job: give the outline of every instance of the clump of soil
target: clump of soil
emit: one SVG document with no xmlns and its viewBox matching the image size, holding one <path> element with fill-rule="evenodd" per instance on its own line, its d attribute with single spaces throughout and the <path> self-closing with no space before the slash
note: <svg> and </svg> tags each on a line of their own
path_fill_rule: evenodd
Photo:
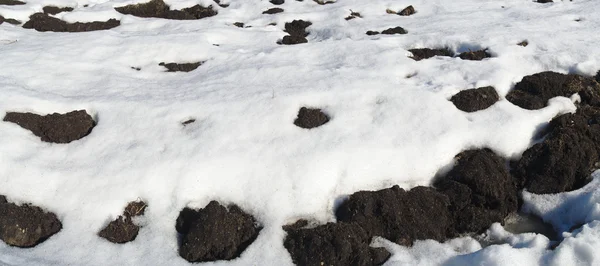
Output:
<svg viewBox="0 0 600 266">
<path fill-rule="evenodd" d="M 31 131 L 35 135 L 41 138 L 41 141 L 55 143 L 68 143 L 82 138 L 88 135 L 97 124 L 85 110 L 80 110 L 78 111 L 74 111 L 64 114 L 55 113 L 43 116 L 31 113 L 26 113 L 8 112 L 4 118 L 3 121 L 15 123 L 24 128 Z"/>
<path fill-rule="evenodd" d="M 306 38 L 309 34 L 306 30 L 306 28 L 313 24 L 309 21 L 297 20 L 292 20 L 294 21 L 285 23 L 285 31 L 290 35 L 284 36 L 280 44 L 290 45 L 294 44 L 307 43 L 308 41 Z"/>
<path fill-rule="evenodd" d="M 236 22 L 232 24 L 235 26 L 241 28 L 243 28 L 245 24 L 241 22 Z"/>
<path fill-rule="evenodd" d="M 181 211 L 176 223 L 176 230 L 183 235 L 182 243 L 179 250 L 180 256 L 191 262 L 201 262 L 221 260 L 230 260 L 239 257 L 242 252 L 257 238 L 261 228 L 253 217 L 235 205 L 224 207 L 216 201 L 211 201 L 206 207 L 197 211 L 187 208 L 185 208 Z"/>
<path fill-rule="evenodd" d="M 600 106 L 600 84 L 592 78 L 572 74 L 568 75 L 547 71 L 524 77 L 521 81 L 516 84 L 514 88 L 506 95 L 506 99 L 512 103 L 522 108 L 531 110 L 540 109 L 546 106 L 549 99 L 559 96 L 569 97 L 576 93 L 580 95 L 582 103 L 594 106 Z"/>
<path fill-rule="evenodd" d="M 46 6 L 44 7 L 43 8 L 43 13 L 48 14 L 55 15 L 62 12 L 70 12 L 74 10 L 72 7 L 64 7 L 50 6 Z"/>
<path fill-rule="evenodd" d="M 115 8 L 119 13 L 133 15 L 134 16 L 148 18 L 150 17 L 177 20 L 196 20 L 217 15 L 217 11 L 211 8 L 212 6 L 205 7 L 197 5 L 179 10 L 170 10 L 169 6 L 161 0 L 151 0 L 150 2 L 119 7 Z"/>
<path fill-rule="evenodd" d="M 554 1 L 552 0 L 537 0 L 537 3 L 551 3 Z"/>
<path fill-rule="evenodd" d="M 362 15 L 360 13 L 352 11 L 353 10 L 350 10 L 351 14 L 347 17 L 346 16 L 345 20 L 350 20 L 356 18 L 362 18 Z"/>
<path fill-rule="evenodd" d="M 357 224 L 347 223 L 329 223 L 317 227 L 308 229 L 291 226 L 285 227 L 288 234 L 284 241 L 284 245 L 291 255 L 293 262 L 298 265 L 382 265 L 391 255 L 388 251 L 383 248 L 376 248 L 370 247 L 371 237 L 366 230 Z"/>
<path fill-rule="evenodd" d="M 491 56 L 491 54 L 487 52 L 487 49 L 483 49 L 481 50 L 464 52 L 458 55 L 458 57 L 464 60 L 469 60 L 480 61 L 484 59 L 485 58 L 490 58 Z"/>
<path fill-rule="evenodd" d="M 202 62 L 186 63 L 165 63 L 163 62 L 159 63 L 159 66 L 163 66 L 167 68 L 167 72 L 189 72 L 194 70 L 204 63 L 204 62 L 200 61 Z"/>
<path fill-rule="evenodd" d="M 4 22 L 14 25 L 18 25 L 21 24 L 21 21 L 15 19 L 9 18 L 5 18 L 1 16 L 0 17 L 0 24 L 2 24 Z"/>
<path fill-rule="evenodd" d="M 182 123 L 183 126 L 186 126 L 195 122 L 197 120 L 195 119 L 191 118 L 193 119 L 189 119 L 183 122 Z"/>
<path fill-rule="evenodd" d="M 370 36 L 375 35 L 377 35 L 381 33 L 377 31 L 370 31 L 370 30 L 365 33 Z"/>
<path fill-rule="evenodd" d="M 399 12 L 398 15 L 403 16 L 408 16 L 412 15 L 416 13 L 416 11 L 412 5 L 410 5 Z"/>
<path fill-rule="evenodd" d="M 518 45 L 524 47 L 528 46 L 529 43 L 527 43 L 529 42 L 525 40 L 520 42 L 516 45 Z"/>
<path fill-rule="evenodd" d="M 275 14 L 280 13 L 285 11 L 281 8 L 271 8 L 263 12 L 261 13 L 263 14 Z"/>
<path fill-rule="evenodd" d="M 225 8 L 229 7 L 229 4 L 224 4 L 224 3 L 222 4 L 220 0 L 214 0 L 215 3 L 219 6 L 223 8 Z"/>
<path fill-rule="evenodd" d="M 600 159 L 600 108 L 586 105 L 579 107 L 575 114 L 564 114 L 553 119 L 545 130 L 546 136 L 543 141 L 534 145 L 524 152 L 520 160 L 513 163 L 513 174 L 517 179 L 519 186 L 537 194 L 558 193 L 566 191 L 571 191 L 582 187 L 589 182 L 590 174 L 595 170 Z"/>
<path fill-rule="evenodd" d="M 336 0 L 315 0 L 313 1 L 319 4 L 319 5 L 323 5 L 336 3 Z"/>
<path fill-rule="evenodd" d="M 499 97 L 496 91 L 493 87 L 488 86 L 474 89 L 463 90 L 451 97 L 450 101 L 460 110 L 467 112 L 474 112 L 486 109 L 491 106 L 499 100 Z"/>
<path fill-rule="evenodd" d="M 25 5 L 26 3 L 21 1 L 15 0 L 0 0 L 0 5 Z"/>
<path fill-rule="evenodd" d="M 436 56 L 446 56 L 451 57 L 455 54 L 447 48 L 435 49 L 425 48 L 421 48 L 419 49 L 412 49 L 408 50 L 414 55 L 411 58 L 417 61 L 430 58 Z"/>
<path fill-rule="evenodd" d="M 30 16 L 30 20 L 26 22 L 23 26 L 23 28 L 30 29 L 34 29 L 41 32 L 51 31 L 54 32 L 85 32 L 90 31 L 105 30 L 114 28 L 120 25 L 120 21 L 114 19 L 110 19 L 105 22 L 96 21 L 87 23 L 75 22 L 77 23 L 68 23 L 62 20 L 55 18 L 43 13 L 36 13 Z"/>
<path fill-rule="evenodd" d="M 408 32 L 404 29 L 401 27 L 395 27 L 393 28 L 389 28 L 381 32 L 382 35 L 383 34 L 391 35 L 398 34 L 407 34 Z M 376 31 L 367 31 L 366 34 L 369 35 L 376 35 L 380 34 L 380 32 Z"/>
<path fill-rule="evenodd" d="M 54 213 L 46 212 L 38 207 L 27 204 L 19 206 L 13 203 L 8 203 L 4 196 L 0 196 L 0 239 L 9 245 L 23 248 L 32 247 L 44 241 L 61 230 L 63 226 Z"/>
<path fill-rule="evenodd" d="M 271 3 L 275 5 L 279 5 L 284 4 L 284 0 L 270 0 L 270 4 Z"/>
<path fill-rule="evenodd" d="M 314 109 L 302 107 L 299 111 L 298 115 L 294 122 L 296 126 L 307 129 L 315 128 L 325 124 L 329 121 L 329 117 L 319 109 Z"/>
<path fill-rule="evenodd" d="M 143 215 L 147 206 L 146 202 L 140 201 L 135 201 L 128 204 L 125 209 L 123 215 L 121 215 L 115 220 L 111 222 L 103 229 L 98 233 L 99 236 L 104 238 L 111 242 L 120 244 L 129 242 L 135 240 L 138 234 L 140 227 L 134 223 L 132 218 L 134 217 Z"/>
</svg>

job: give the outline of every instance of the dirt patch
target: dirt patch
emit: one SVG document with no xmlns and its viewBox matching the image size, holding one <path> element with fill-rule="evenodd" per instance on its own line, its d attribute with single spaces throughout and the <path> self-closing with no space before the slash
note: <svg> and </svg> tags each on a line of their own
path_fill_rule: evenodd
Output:
<svg viewBox="0 0 600 266">
<path fill-rule="evenodd" d="M 176 20 L 196 20 L 217 15 L 217 11 L 211 8 L 212 6 L 205 7 L 197 5 L 179 10 L 170 10 L 169 6 L 161 0 L 152 0 L 152 1 L 145 3 L 124 6 L 115 8 L 117 12 L 134 16 L 147 18 L 151 17 L 156 18 L 160 18 Z"/>
<path fill-rule="evenodd" d="M 373 35 L 377 35 L 381 33 L 377 31 L 368 31 L 367 30 L 366 35 L 372 36 Z"/>
<path fill-rule="evenodd" d="M 47 6 L 43 7 L 43 13 L 55 15 L 62 12 L 70 12 L 74 10 L 72 7 L 64 7 L 50 6 Z"/>
<path fill-rule="evenodd" d="M 25 5 L 26 3 L 21 1 L 15 0 L 0 0 L 0 5 Z"/>
<path fill-rule="evenodd" d="M 553 3 L 553 0 L 538 0 L 535 2 L 540 3 Z"/>
<path fill-rule="evenodd" d="M 236 22 L 232 24 L 235 26 L 241 28 L 243 28 L 245 24 L 241 22 Z"/>
<path fill-rule="evenodd" d="M 284 4 L 285 1 L 283 0 L 270 0 L 270 4 L 271 3 L 275 5 L 279 5 Z"/>
<path fill-rule="evenodd" d="M 195 122 L 196 122 L 196 119 L 189 119 L 181 123 L 183 126 L 186 126 Z"/>
<path fill-rule="evenodd" d="M 410 5 L 399 12 L 398 15 L 404 16 L 408 16 L 412 15 L 416 13 L 416 11 L 412 5 Z"/>
<path fill-rule="evenodd" d="M 115 19 L 111 19 L 105 22 L 96 21 L 87 23 L 75 22 L 77 23 L 68 23 L 57 18 L 55 18 L 43 13 L 36 13 L 30 16 L 30 20 L 26 22 L 23 26 L 23 28 L 30 29 L 34 29 L 41 32 L 51 31 L 54 32 L 84 32 L 101 30 L 105 30 L 114 28 L 120 25 L 120 21 Z"/>
<path fill-rule="evenodd" d="M 488 86 L 474 89 L 463 90 L 451 97 L 450 101 L 460 110 L 467 112 L 474 112 L 486 109 L 491 106 L 499 100 L 499 97 L 496 91 L 493 87 Z"/>
<path fill-rule="evenodd" d="M 491 56 L 491 54 L 487 52 L 487 49 L 483 49 L 483 50 L 472 51 L 464 52 L 458 55 L 458 57 L 464 60 L 469 60 L 480 61 L 486 58 L 490 58 Z"/>
<path fill-rule="evenodd" d="M 29 130 L 35 135 L 41 138 L 42 141 L 54 143 L 68 143 L 82 138 L 88 135 L 96 125 L 95 120 L 83 110 L 74 111 L 64 114 L 55 113 L 44 116 L 30 113 L 26 113 L 8 112 L 4 118 L 3 121 L 15 123 L 24 128 Z"/>
<path fill-rule="evenodd" d="M 381 34 L 393 35 L 394 34 L 406 34 L 408 33 L 404 28 L 397 26 L 399 27 L 389 28 L 381 32 Z"/>
<path fill-rule="evenodd" d="M 222 260 L 230 260 L 239 257 L 242 252 L 256 239 L 261 229 L 254 218 L 235 205 L 224 207 L 216 201 L 211 201 L 206 207 L 197 211 L 187 208 L 182 210 L 176 222 L 176 230 L 183 235 L 182 243 L 179 250 L 179 254 L 185 259 L 191 262 L 200 262 Z"/>
<path fill-rule="evenodd" d="M 284 12 L 285 11 L 281 8 L 271 8 L 263 12 L 261 13 L 263 14 L 275 14 Z"/>
<path fill-rule="evenodd" d="M 290 254 L 295 265 L 359 265 L 381 265 L 389 258 L 391 254 L 383 248 L 374 248 L 370 247 L 371 237 L 366 230 L 356 224 L 338 223 L 330 223 L 313 228 L 298 228 L 298 226 L 286 226 L 287 235 L 284 241 L 284 246 Z"/>
<path fill-rule="evenodd" d="M 599 70 L 596 75 L 595 78 L 596 81 L 600 83 L 600 70 Z"/>
<path fill-rule="evenodd" d="M 318 3 L 320 5 L 324 5 L 336 3 L 336 0 L 314 0 L 314 2 Z"/>
<path fill-rule="evenodd" d="M 0 17 L 0 24 L 2 24 L 4 22 L 14 25 L 18 25 L 21 24 L 21 21 L 14 19 L 9 18 L 5 18 L 1 16 Z"/>
<path fill-rule="evenodd" d="M 298 115 L 294 122 L 296 126 L 307 129 L 315 128 L 323 125 L 330 121 L 328 115 L 321 111 L 321 109 L 314 109 L 310 108 L 302 107 L 299 111 Z"/>
<path fill-rule="evenodd" d="M 294 21 L 285 23 L 285 30 L 289 35 L 283 37 L 283 38 L 279 44 L 291 45 L 295 44 L 306 43 L 309 41 L 305 38 L 310 34 L 306 30 L 312 23 L 308 21 L 298 20 L 292 20 Z"/>
<path fill-rule="evenodd" d="M 103 229 L 98 233 L 99 236 L 104 238 L 111 242 L 120 244 L 129 242 L 133 241 L 137 237 L 140 227 L 134 223 L 132 218 L 134 217 L 143 215 L 147 206 L 146 202 L 140 201 L 135 201 L 128 204 L 125 209 L 123 215 L 121 215 L 115 220 L 111 222 Z"/>
<path fill-rule="evenodd" d="M 159 66 L 163 66 L 167 68 L 167 72 L 188 72 L 192 71 L 196 69 L 204 63 L 202 60 L 201 62 L 187 63 L 165 63 L 163 62 L 159 63 Z"/>
<path fill-rule="evenodd" d="M 513 163 L 513 174 L 517 178 L 519 186 L 537 194 L 556 193 L 575 190 L 582 187 L 589 182 L 590 174 L 595 170 L 600 159 L 600 108 L 588 106 L 580 106 L 575 114 L 564 114 L 553 119 L 544 131 L 547 134 L 542 142 L 536 144 L 524 152 L 520 160 Z"/>
<path fill-rule="evenodd" d="M 576 93 L 580 95 L 583 104 L 595 106 L 600 106 L 600 84 L 592 78 L 571 74 L 567 75 L 559 73 L 547 71 L 524 77 L 521 81 L 516 84 L 514 88 L 506 95 L 506 99 L 512 103 L 522 108 L 531 110 L 540 109 L 546 106 L 549 99 L 559 96 L 569 97 Z"/>
<path fill-rule="evenodd" d="M 38 207 L 27 204 L 19 206 L 13 203 L 8 203 L 4 196 L 0 196 L 0 239 L 9 245 L 26 248 L 27 247 L 32 247 L 44 241 L 62 229 L 62 225 L 54 213 L 46 212 Z"/>
<path fill-rule="evenodd" d="M 518 45 L 524 47 L 528 46 L 529 42 L 528 44 L 528 41 L 522 41 L 517 44 Z"/>
<path fill-rule="evenodd" d="M 430 58 L 436 56 L 446 56 L 451 57 L 455 54 L 447 48 L 435 49 L 425 48 L 421 48 L 419 49 L 412 49 L 408 50 L 414 55 L 411 58 L 417 61 Z"/>
<path fill-rule="evenodd" d="M 347 17 L 346 16 L 345 20 L 350 20 L 356 18 L 362 18 L 362 16 L 359 12 L 355 12 L 351 10 L 350 9 L 351 14 Z"/>
</svg>

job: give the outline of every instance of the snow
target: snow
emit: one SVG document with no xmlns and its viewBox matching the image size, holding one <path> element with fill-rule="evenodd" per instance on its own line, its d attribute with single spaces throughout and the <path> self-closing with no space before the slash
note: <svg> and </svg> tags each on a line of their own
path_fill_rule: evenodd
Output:
<svg viewBox="0 0 600 266">
<path fill-rule="evenodd" d="M 121 15 L 112 8 L 142 1 L 32 0 L 24 6 L 0 6 L 1 16 L 26 21 L 28 16 L 48 4 L 77 7 L 74 12 L 55 15 L 69 22 L 121 19 L 121 26 L 111 30 L 85 33 L 36 32 L 5 23 L 0 26 L 0 114 L 9 111 L 27 111 L 41 114 L 86 109 L 99 123 L 87 138 L 64 145 L 43 143 L 31 133 L 12 123 L 0 123 L 0 194 L 17 203 L 32 203 L 56 213 L 63 224 L 63 230 L 33 249 L 19 249 L 0 243 L 0 265 L 189 265 L 178 255 L 175 219 L 183 206 L 203 207 L 211 200 L 238 204 L 264 226 L 257 240 L 236 260 L 211 263 L 205 265 L 292 265 L 291 259 L 282 244 L 285 233 L 280 227 L 299 218 L 334 221 L 333 208 L 342 198 L 358 190 L 376 190 L 398 184 L 405 188 L 429 184 L 434 175 L 448 167 L 455 155 L 464 149 L 488 147 L 503 156 L 517 159 L 530 144 L 536 129 L 557 115 L 576 110 L 571 99 L 560 97 L 550 100 L 548 107 L 535 111 L 524 110 L 504 100 L 483 111 L 469 114 L 456 109 L 448 99 L 462 89 L 492 85 L 502 97 L 524 76 L 546 70 L 592 75 L 600 66 L 599 1 L 559 1 L 549 5 L 523 0 L 485 1 L 471 0 L 441 1 L 343 0 L 328 5 L 288 0 L 282 7 L 285 13 L 262 16 L 261 12 L 274 6 L 266 1 L 229 1 L 229 8 L 216 7 L 219 15 L 195 21 L 177 21 Z M 595 264 L 600 230 L 596 179 L 582 190 L 550 196 L 525 194 L 526 208 L 565 232 L 573 225 L 586 224 L 565 238 L 555 251 L 546 250 L 549 241 L 540 235 L 511 235 L 495 224 L 488 233 L 506 244 L 484 247 L 468 236 L 446 242 L 420 241 L 410 248 L 380 242 L 394 253 L 387 265 L 474 265 Z M 141 221 L 144 226 L 134 242 L 115 246 L 95 234 L 121 213 L 127 202 L 140 198 L 150 205 Z M 410 59 L 408 49 L 446 47 L 458 52 L 488 47 L 494 58 L 477 61 L 438 57 L 417 62 Z M 311 20 L 307 45 L 280 46 L 275 43 L 284 36 L 284 23 L 297 19 Z M 293 121 L 301 106 L 322 108 L 332 119 L 328 124 L 310 131 L 293 126 Z M 167 73 L 157 63 L 207 61 L 195 71 L 187 73 Z M 410 33 L 392 36 L 366 36 L 366 30 L 381 30 L 400 25 Z M 407 18 L 384 13 L 386 9 L 400 10 L 412 4 L 418 13 Z M 165 1 L 176 9 L 210 1 Z M 344 20 L 351 10 L 362 13 L 363 19 Z M 231 24 L 240 21 L 252 28 L 237 28 Z M 197 122 L 184 126 L 180 123 L 192 118 Z M 515 45 L 524 39 L 530 43 L 525 47 Z"/>
</svg>

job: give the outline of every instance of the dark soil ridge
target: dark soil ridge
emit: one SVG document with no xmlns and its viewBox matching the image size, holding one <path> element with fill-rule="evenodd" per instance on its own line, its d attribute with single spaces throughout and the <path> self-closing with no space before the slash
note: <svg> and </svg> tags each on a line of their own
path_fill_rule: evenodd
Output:
<svg viewBox="0 0 600 266">
<path fill-rule="evenodd" d="M 213 6 L 204 7 L 200 5 L 196 5 L 180 10 L 171 10 L 169 6 L 161 0 L 151 0 L 150 2 L 125 6 L 121 7 L 116 7 L 115 10 L 120 13 L 145 18 L 160 18 L 176 20 L 195 20 L 215 16 L 218 12 L 211 7 Z"/>
<path fill-rule="evenodd" d="M 310 34 L 306 30 L 312 23 L 308 21 L 298 20 L 294 20 L 291 22 L 285 22 L 285 30 L 289 35 L 283 37 L 283 38 L 278 44 L 290 45 L 303 43 L 307 43 L 309 41 L 305 38 Z"/>
<path fill-rule="evenodd" d="M 78 140 L 90 134 L 96 123 L 88 113 L 84 110 L 77 111 L 74 111 L 63 114 L 55 113 L 42 116 L 37 114 L 29 113 L 8 112 L 2 121 L 15 123 L 25 129 L 29 130 L 35 135 L 41 138 L 41 141 L 55 143 L 69 143 L 73 141 Z"/>
<path fill-rule="evenodd" d="M 147 204 L 142 201 L 135 201 L 129 203 L 126 207 L 122 215 L 121 215 L 115 220 L 110 222 L 107 226 L 98 233 L 99 236 L 106 239 L 111 242 L 120 244 L 130 242 L 134 240 L 137 236 L 139 232 L 140 226 L 136 225 L 133 221 L 133 217 L 144 215 L 145 209 L 147 208 Z"/>
<path fill-rule="evenodd" d="M 284 9 L 280 8 L 271 8 L 263 12 L 261 13 L 263 14 L 275 14 L 284 12 Z"/>
<path fill-rule="evenodd" d="M 85 23 L 78 22 L 74 23 L 68 23 L 64 21 L 57 18 L 52 17 L 44 13 L 36 13 L 31 15 L 29 19 L 23 26 L 23 28 L 30 29 L 34 29 L 41 32 L 45 32 L 49 31 L 56 32 L 86 32 L 91 31 L 106 30 L 114 28 L 120 25 L 120 21 L 114 19 L 110 19 L 105 22 L 97 21 Z"/>
<path fill-rule="evenodd" d="M 182 241 L 179 250 L 179 255 L 190 262 L 200 262 L 235 259 L 257 238 L 259 233 L 263 229 L 258 224 L 255 218 L 245 212 L 236 205 L 232 205 L 225 207 L 216 201 L 212 201 L 205 207 L 198 210 L 194 210 L 186 207 L 181 211 L 176 223 L 176 229 L 182 236 Z"/>
<path fill-rule="evenodd" d="M 70 12 L 74 10 L 72 7 L 64 7 L 50 6 L 46 6 L 44 7 L 43 8 L 43 13 L 48 14 L 55 15 L 62 12 Z"/>
<path fill-rule="evenodd" d="M 425 59 L 431 58 L 435 56 L 443 56 L 452 57 L 455 55 L 454 54 L 450 49 L 446 48 L 438 48 L 434 49 L 426 48 L 419 48 L 417 49 L 411 49 L 407 50 L 409 51 L 414 55 L 409 58 L 415 59 L 413 60 L 418 61 Z"/>
<path fill-rule="evenodd" d="M 486 109 L 493 105 L 499 100 L 499 96 L 494 88 L 490 86 L 472 89 L 464 90 L 451 97 L 450 101 L 460 110 L 467 112 L 474 112 Z"/>
<path fill-rule="evenodd" d="M 47 212 L 36 206 L 26 204 L 19 206 L 13 203 L 9 203 L 4 196 L 0 195 L 0 239 L 9 245 L 24 248 L 33 247 L 43 242 L 50 237 L 58 232 L 62 229 L 62 225 L 60 221 L 54 213 Z"/>
<path fill-rule="evenodd" d="M 409 6 L 408 6 L 399 12 L 398 11 L 398 15 L 403 16 L 408 16 L 412 15 L 416 13 L 416 11 L 412 5 L 411 5 Z"/>
<path fill-rule="evenodd" d="M 480 61 L 486 58 L 490 58 L 491 56 L 487 49 L 483 49 L 481 50 L 472 51 L 464 52 L 459 54 L 458 57 L 464 60 Z"/>
<path fill-rule="evenodd" d="M 390 28 L 387 29 L 382 31 L 383 32 L 375 31 L 367 31 L 366 34 L 370 36 L 374 35 L 383 34 L 390 35 L 401 34 L 407 34 L 408 32 L 403 28 L 399 26 L 398 27 Z"/>
<path fill-rule="evenodd" d="M 15 0 L 0 0 L 0 5 L 25 5 L 26 3 L 21 1 Z"/>
<path fill-rule="evenodd" d="M 190 72 L 196 69 L 204 63 L 204 61 L 199 61 L 201 62 L 185 63 L 165 63 L 163 62 L 159 63 L 159 66 L 163 66 L 167 68 L 167 72 Z"/>
</svg>

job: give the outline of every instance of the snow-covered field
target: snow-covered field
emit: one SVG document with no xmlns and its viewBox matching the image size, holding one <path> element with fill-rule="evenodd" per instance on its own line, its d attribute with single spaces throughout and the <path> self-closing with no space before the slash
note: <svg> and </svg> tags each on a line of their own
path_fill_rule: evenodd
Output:
<svg viewBox="0 0 600 266">
<path fill-rule="evenodd" d="M 222 0 L 223 8 L 208 0 L 165 0 L 173 9 L 212 4 L 218 15 L 198 20 L 174 20 L 136 17 L 115 12 L 114 7 L 143 2 L 119 0 L 30 0 L 24 5 L 0 5 L 0 16 L 24 21 L 47 5 L 75 7 L 74 11 L 55 15 L 66 22 L 121 20 L 121 26 L 108 30 L 74 33 L 41 32 L 6 23 L 0 24 L 0 116 L 10 111 L 44 114 L 84 109 L 98 122 L 89 136 L 67 144 L 47 144 L 14 123 L 0 122 L 0 193 L 14 203 L 30 203 L 56 213 L 64 229 L 36 247 L 24 249 L 0 243 L 0 265 L 190 265 L 179 256 L 175 220 L 184 206 L 203 208 L 210 200 L 236 204 L 256 218 L 263 228 L 256 240 L 236 260 L 209 262 L 205 265 L 293 265 L 283 242 L 286 232 L 280 227 L 303 217 L 324 223 L 335 221 L 334 208 L 348 195 L 360 190 L 378 190 L 397 184 L 406 189 L 430 183 L 437 173 L 446 171 L 457 153 L 467 149 L 488 147 L 503 157 L 517 159 L 532 143 L 534 132 L 556 116 L 577 109 L 570 98 L 554 97 L 546 108 L 533 111 L 523 109 L 502 98 L 524 76 L 547 70 L 593 76 L 600 66 L 600 0 L 574 0 L 543 4 L 525 0 L 342 0 L 322 6 L 312 1 L 285 0 L 282 13 L 270 15 L 261 12 L 276 6 L 264 0 Z M 600 265 L 600 174 L 581 190 L 551 195 L 524 194 L 523 212 L 536 214 L 562 232 L 583 224 L 573 232 L 563 234 L 564 240 L 552 251 L 548 237 L 532 233 L 511 234 L 495 223 L 484 237 L 501 244 L 484 247 L 471 236 L 440 243 L 432 240 L 418 241 L 410 248 L 379 239 L 373 244 L 386 247 L 393 255 L 385 265 Z M 142 226 L 136 240 L 119 246 L 97 236 L 97 232 L 122 213 L 127 203 L 140 198 L 149 204 L 139 222 Z M 482 86 L 494 86 L 502 99 L 487 110 L 471 113 L 460 112 L 448 99 L 459 91 Z M 414 62 L 408 49 L 445 47 L 457 53 L 488 48 L 492 57 L 477 62 L 442 56 Z M 279 45 L 285 23 L 297 19 L 311 21 L 307 44 Z M 332 118 L 326 125 L 308 130 L 292 124 L 301 106 L 321 108 Z M 206 62 L 192 72 L 166 72 L 159 62 Z M 367 30 L 379 31 L 400 25 L 409 34 L 367 36 Z M 386 9 L 399 10 L 412 4 L 418 13 L 405 17 L 386 13 Z M 345 21 L 351 10 L 363 17 Z M 235 27 L 234 22 L 243 22 L 248 28 Z M 516 44 L 525 40 L 530 44 L 524 48 Z M 181 125 L 191 118 L 195 123 Z"/>
</svg>

